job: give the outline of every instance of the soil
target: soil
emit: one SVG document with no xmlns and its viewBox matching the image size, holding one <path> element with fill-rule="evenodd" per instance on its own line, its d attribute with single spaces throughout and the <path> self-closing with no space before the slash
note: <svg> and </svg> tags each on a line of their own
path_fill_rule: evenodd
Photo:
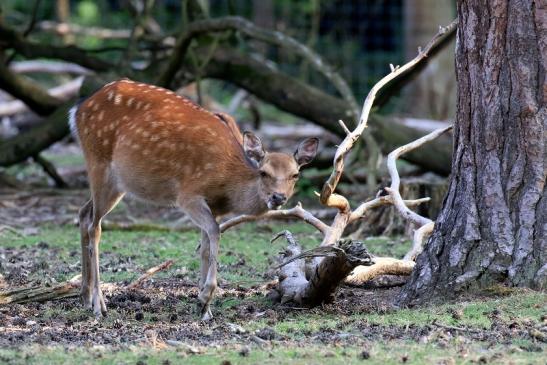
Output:
<svg viewBox="0 0 547 365">
<path fill-rule="evenodd" d="M 517 338 L 530 339 L 537 330 L 534 322 L 514 322 L 501 320 L 499 313 L 492 313 L 492 328 L 486 330 L 436 324 L 399 326 L 381 325 L 351 315 L 365 313 L 386 313 L 393 310 L 391 305 L 400 288 L 370 290 L 345 287 L 340 289 L 333 304 L 311 309 L 275 304 L 264 298 L 268 289 L 258 286 L 247 287 L 221 282 L 214 306 L 215 319 L 206 323 L 199 321 L 194 311 L 194 305 L 197 300 L 197 286 L 195 281 L 175 275 L 167 279 L 148 280 L 141 289 L 127 290 L 120 288 L 105 293 L 109 314 L 108 318 L 96 320 L 90 311 L 81 308 L 78 298 L 69 298 L 52 302 L 0 306 L 0 347 L 17 347 L 29 344 L 82 346 L 101 345 L 121 346 L 143 343 L 156 346 L 175 341 L 202 346 L 223 345 L 237 343 L 242 345 L 271 342 L 288 343 L 301 347 L 311 343 L 360 346 L 368 341 L 384 341 L 398 339 L 413 339 L 423 343 L 433 341 L 442 347 L 450 339 L 458 336 L 473 341 L 484 341 L 494 344 L 509 344 Z M 10 190 L 0 190 L 0 227 L 21 229 L 24 234 L 36 234 L 42 224 L 74 224 L 79 207 L 86 199 L 87 191 L 42 189 L 29 192 Z M 28 277 L 33 277 L 32 284 L 49 285 L 55 273 L 67 273 L 79 271 L 79 251 L 70 252 L 74 263 L 61 263 L 55 259 L 57 250 L 42 242 L 32 247 L 10 248 L 0 247 L 0 282 L 0 290 L 31 284 Z M 300 314 L 314 314 L 341 318 L 336 326 L 311 330 L 305 326 L 297 332 L 278 333 L 272 327 L 281 321 L 297 321 Z M 133 222 L 128 218 L 134 214 L 152 221 L 177 219 L 177 213 L 171 209 L 152 209 L 137 202 L 129 202 L 125 212 L 115 213 L 108 220 L 120 222 Z M 131 261 L 113 254 L 101 258 L 103 263 L 114 262 L 119 269 L 139 271 Z M 245 330 L 241 325 L 255 323 L 256 330 Z M 525 351 L 541 351 L 541 347 L 533 345 Z M 38 273 L 42 277 L 36 282 Z M 246 266 L 244 261 L 237 264 Z"/>
<path fill-rule="evenodd" d="M 389 311 L 391 301 L 399 289 L 376 290 L 372 293 L 356 288 L 342 288 L 338 294 L 335 303 L 314 309 L 305 309 L 257 302 L 250 299 L 264 293 L 258 288 L 247 289 L 225 286 L 219 290 L 214 319 L 205 323 L 197 320 L 192 304 L 197 298 L 197 289 L 194 283 L 173 279 L 155 281 L 143 289 L 127 291 L 117 290 L 106 295 L 110 318 L 96 320 L 88 310 L 73 310 L 80 307 L 79 299 L 73 298 L 44 303 L 17 304 L 0 307 L 0 319 L 3 329 L 0 333 L 0 346 L 15 347 L 28 344 L 85 346 L 98 345 L 118 345 L 170 341 L 179 341 L 200 346 L 226 345 L 231 343 L 248 344 L 267 341 L 284 342 L 295 342 L 291 337 L 278 333 L 268 326 L 298 315 L 303 312 L 342 317 L 336 328 L 321 328 L 317 331 L 301 330 L 299 344 L 314 343 L 355 345 L 364 344 L 368 341 L 384 341 L 400 339 L 412 339 L 419 342 L 433 341 L 441 345 L 455 336 L 462 336 L 473 341 L 484 341 L 494 344 L 511 344 L 515 338 L 529 338 L 536 325 L 532 323 L 518 323 L 495 320 L 491 329 L 484 330 L 436 325 L 416 326 L 379 325 L 360 319 L 353 319 L 350 315 L 360 313 L 380 313 Z M 248 332 L 237 323 L 247 323 L 261 319 L 267 324 L 254 332 Z M 243 299 L 239 304 L 226 310 L 220 310 L 218 303 L 230 298 Z M 539 347 L 527 350 L 539 351 Z"/>
</svg>

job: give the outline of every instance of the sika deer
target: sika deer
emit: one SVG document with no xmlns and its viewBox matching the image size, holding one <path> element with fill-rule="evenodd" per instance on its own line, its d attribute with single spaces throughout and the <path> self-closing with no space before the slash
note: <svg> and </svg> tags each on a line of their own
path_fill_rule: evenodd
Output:
<svg viewBox="0 0 547 365">
<path fill-rule="evenodd" d="M 124 79 L 105 86 L 80 104 L 70 109 L 70 124 L 72 132 L 79 139 L 85 158 L 89 179 L 91 198 L 79 212 L 82 255 L 82 302 L 98 316 L 106 314 L 106 307 L 100 287 L 99 262 L 99 246 L 102 218 L 113 209 L 126 193 L 150 202 L 166 205 L 178 205 L 201 230 L 201 274 L 199 284 L 200 312 L 204 321 L 212 317 L 209 306 L 217 285 L 217 260 L 220 235 L 217 218 L 228 213 L 245 214 L 259 214 L 282 205 L 292 196 L 300 167 L 310 162 L 316 154 L 318 143 L 317 138 L 309 138 L 300 143 L 293 155 L 265 151 L 259 138 L 249 132 L 241 134 L 234 120 L 224 114 L 213 114 L 168 90 Z"/>
</svg>

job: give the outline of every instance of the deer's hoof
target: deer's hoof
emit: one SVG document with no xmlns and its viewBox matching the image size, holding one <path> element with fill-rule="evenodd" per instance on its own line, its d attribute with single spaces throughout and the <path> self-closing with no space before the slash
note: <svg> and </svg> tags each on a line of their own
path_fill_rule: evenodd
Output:
<svg viewBox="0 0 547 365">
<path fill-rule="evenodd" d="M 91 295 L 86 293 L 82 293 L 80 296 L 80 299 L 82 304 L 85 309 L 92 309 L 92 302 Z"/>
<path fill-rule="evenodd" d="M 102 293 L 99 288 L 99 290 L 94 290 L 93 293 L 91 307 L 96 318 L 105 317 L 106 317 L 107 313 L 106 305 Z"/>
<path fill-rule="evenodd" d="M 208 321 L 214 318 L 213 317 L 209 304 L 203 304 L 205 303 L 198 302 L 196 308 L 197 315 L 201 318 L 201 321 Z"/>
<path fill-rule="evenodd" d="M 201 320 L 205 322 L 213 319 L 213 316 L 210 308 L 206 308 L 208 309 L 202 314 L 202 316 Z"/>
</svg>

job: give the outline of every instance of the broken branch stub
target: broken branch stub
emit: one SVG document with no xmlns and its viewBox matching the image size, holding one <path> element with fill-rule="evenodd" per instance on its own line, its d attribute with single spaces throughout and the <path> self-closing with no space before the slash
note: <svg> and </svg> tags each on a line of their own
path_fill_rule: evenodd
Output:
<svg viewBox="0 0 547 365">
<path fill-rule="evenodd" d="M 279 282 L 276 290 L 282 304 L 289 302 L 304 306 L 311 307 L 326 303 L 331 302 L 337 289 L 349 273 L 358 266 L 372 265 L 372 258 L 362 242 L 347 240 L 339 241 L 333 245 L 320 247 L 304 252 L 289 231 L 284 231 L 275 237 L 285 236 L 289 244 L 281 256 L 283 263 L 278 266 L 278 272 Z M 319 257 L 324 257 L 320 261 L 312 260 L 306 264 L 306 258 Z M 305 276 L 307 272 L 311 273 L 309 279 Z M 313 267 L 305 267 L 310 264 Z"/>
</svg>

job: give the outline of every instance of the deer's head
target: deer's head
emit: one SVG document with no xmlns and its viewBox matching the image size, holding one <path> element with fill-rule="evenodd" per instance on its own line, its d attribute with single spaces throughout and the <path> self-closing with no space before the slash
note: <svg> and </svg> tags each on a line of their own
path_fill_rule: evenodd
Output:
<svg viewBox="0 0 547 365">
<path fill-rule="evenodd" d="M 263 202 L 267 205 L 269 209 L 278 209 L 293 195 L 295 184 L 299 177 L 299 172 L 301 167 L 311 162 L 316 155 L 318 147 L 318 138 L 307 138 L 298 145 L 295 152 L 291 154 L 276 152 L 266 152 L 260 139 L 254 134 L 246 131 L 243 136 L 243 148 L 246 156 L 257 169 L 257 173 L 258 193 Z"/>
</svg>

